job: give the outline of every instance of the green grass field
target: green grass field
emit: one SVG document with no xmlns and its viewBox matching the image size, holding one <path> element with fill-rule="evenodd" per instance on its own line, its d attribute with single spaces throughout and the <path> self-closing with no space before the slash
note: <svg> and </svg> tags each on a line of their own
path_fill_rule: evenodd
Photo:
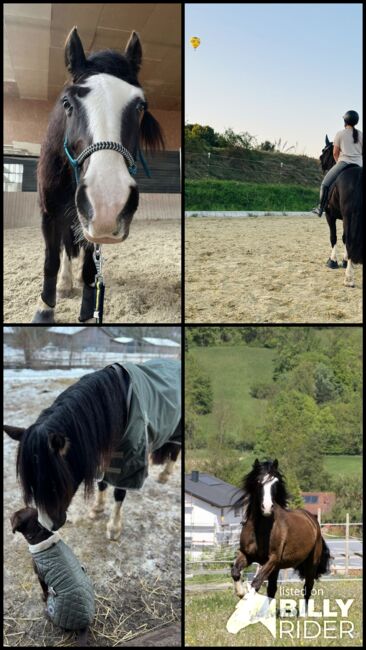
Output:
<svg viewBox="0 0 366 650">
<path fill-rule="evenodd" d="M 214 396 L 214 400 L 219 400 L 226 403 L 230 408 L 230 430 L 240 435 L 248 425 L 251 430 L 263 425 L 267 401 L 253 398 L 250 394 L 250 388 L 256 381 L 272 383 L 273 361 L 274 351 L 270 349 L 249 347 L 243 346 L 224 347 L 194 348 L 193 353 L 202 368 L 211 379 Z M 214 413 L 200 417 L 200 426 L 204 435 L 208 435 L 215 426 L 214 421 Z"/>
<path fill-rule="evenodd" d="M 199 647 L 241 647 L 245 646 L 270 647 L 281 647 L 285 646 L 302 647 L 313 646 L 324 647 L 331 646 L 336 647 L 351 646 L 358 647 L 362 646 L 362 581 L 349 581 L 326 582 L 321 581 L 315 584 L 318 592 L 314 597 L 316 611 L 321 610 L 324 599 L 329 599 L 331 610 L 337 609 L 335 599 L 353 599 L 348 616 L 343 620 L 352 623 L 354 627 L 353 639 L 346 635 L 341 639 L 339 629 L 341 617 L 333 618 L 328 617 L 324 618 L 309 617 L 309 621 L 318 622 L 321 626 L 321 632 L 317 638 L 305 638 L 303 625 L 305 619 L 301 617 L 286 619 L 286 626 L 288 621 L 293 622 L 295 639 L 288 636 L 280 637 L 281 620 L 277 618 L 277 638 L 274 639 L 268 629 L 261 624 L 251 625 L 241 630 L 235 635 L 227 632 L 226 625 L 227 621 L 233 612 L 237 602 L 232 588 L 220 591 L 210 592 L 204 592 L 197 594 L 186 594 L 185 603 L 185 645 Z M 332 627 L 336 626 L 335 631 L 329 631 L 328 635 L 336 638 L 324 638 L 322 622 L 325 620 L 329 621 Z M 302 583 L 298 582 L 280 586 L 301 588 Z M 299 637 L 295 632 L 299 622 Z M 310 627 L 311 631 L 315 629 L 316 625 L 312 623 Z M 277 600 L 280 597 L 277 591 Z"/>
<path fill-rule="evenodd" d="M 360 455 L 353 456 L 347 455 L 328 455 L 324 457 L 324 466 L 327 471 L 331 474 L 335 476 L 339 476 L 343 475 L 348 476 L 362 476 L 362 456 Z"/>
<path fill-rule="evenodd" d="M 303 211 L 308 212 L 318 201 L 318 189 L 288 184 L 258 184 L 254 182 L 242 182 L 231 180 L 209 180 L 186 180 L 185 189 L 185 209 L 189 211 L 199 210 L 260 211 Z"/>
</svg>

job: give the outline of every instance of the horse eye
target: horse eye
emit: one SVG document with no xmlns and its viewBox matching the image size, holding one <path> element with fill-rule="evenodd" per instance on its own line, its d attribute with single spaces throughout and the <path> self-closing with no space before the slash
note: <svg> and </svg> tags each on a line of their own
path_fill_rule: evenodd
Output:
<svg viewBox="0 0 366 650">
<path fill-rule="evenodd" d="M 72 107 L 69 101 L 65 96 L 62 101 L 64 109 L 70 114 L 72 111 Z"/>
<path fill-rule="evenodd" d="M 144 102 L 140 102 L 137 106 L 136 108 L 138 112 L 142 113 L 145 109 L 146 107 L 146 103 Z"/>
</svg>

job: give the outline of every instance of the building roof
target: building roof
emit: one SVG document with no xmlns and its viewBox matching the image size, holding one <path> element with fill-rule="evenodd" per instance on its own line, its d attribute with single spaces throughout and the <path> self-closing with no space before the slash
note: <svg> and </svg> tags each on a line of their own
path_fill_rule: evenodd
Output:
<svg viewBox="0 0 366 650">
<path fill-rule="evenodd" d="M 84 329 L 86 329 L 86 327 L 78 326 L 73 326 L 69 327 L 65 326 L 66 327 L 51 327 L 47 330 L 56 334 L 69 335 L 73 335 L 79 332 Z"/>
<path fill-rule="evenodd" d="M 151 344 L 152 345 L 170 347 L 180 347 L 180 344 L 170 339 L 164 339 L 147 337 L 143 337 L 143 341 L 145 341 Z"/>
<path fill-rule="evenodd" d="M 134 339 L 130 337 L 121 336 L 119 337 L 115 337 L 113 340 L 119 343 L 129 343 L 134 341 Z"/>
<path fill-rule="evenodd" d="M 235 502 L 243 494 L 242 490 L 213 476 L 206 473 L 194 472 L 191 474 L 185 474 L 185 492 L 211 504 L 218 507 L 233 506 Z M 192 480 L 192 475 L 196 474 L 198 481 Z"/>
</svg>

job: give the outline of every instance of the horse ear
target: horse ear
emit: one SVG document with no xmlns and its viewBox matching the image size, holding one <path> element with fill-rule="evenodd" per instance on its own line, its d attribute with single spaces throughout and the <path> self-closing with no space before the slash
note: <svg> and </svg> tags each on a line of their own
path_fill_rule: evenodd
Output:
<svg viewBox="0 0 366 650">
<path fill-rule="evenodd" d="M 26 430 L 26 428 L 20 427 L 16 427 L 7 425 L 3 425 L 3 429 L 13 440 L 20 441 L 23 435 Z"/>
<path fill-rule="evenodd" d="M 278 461 L 276 458 L 273 462 L 273 468 L 277 470 L 278 466 Z"/>
<path fill-rule="evenodd" d="M 135 75 L 137 77 L 141 66 L 142 58 L 142 49 L 139 37 L 136 31 L 132 31 L 132 32 L 125 49 L 125 55 L 129 62 Z"/>
<path fill-rule="evenodd" d="M 48 443 L 49 447 L 52 452 L 57 453 L 61 456 L 65 456 L 70 446 L 69 440 L 65 435 L 57 433 L 51 433 L 48 437 Z"/>
<path fill-rule="evenodd" d="M 257 468 L 259 465 L 260 464 L 258 458 L 256 458 L 253 465 L 253 468 Z"/>
<path fill-rule="evenodd" d="M 67 37 L 65 47 L 65 64 L 68 70 L 71 74 L 74 80 L 84 72 L 87 66 L 87 62 L 82 44 L 79 36 L 77 32 L 77 28 L 75 25 Z"/>
<path fill-rule="evenodd" d="M 329 139 L 328 138 L 327 133 L 325 138 L 325 142 L 327 147 L 330 143 Z"/>
</svg>

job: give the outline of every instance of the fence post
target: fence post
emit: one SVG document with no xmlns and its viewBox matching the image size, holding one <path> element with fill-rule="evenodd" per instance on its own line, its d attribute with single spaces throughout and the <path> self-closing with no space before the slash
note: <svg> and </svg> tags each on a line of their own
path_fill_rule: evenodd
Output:
<svg viewBox="0 0 366 650">
<path fill-rule="evenodd" d="M 317 513 L 318 522 L 320 527 L 321 527 L 321 508 L 318 508 Z"/>
<path fill-rule="evenodd" d="M 349 514 L 347 511 L 346 516 L 346 529 L 345 550 L 345 575 L 348 576 L 349 572 Z"/>
</svg>

